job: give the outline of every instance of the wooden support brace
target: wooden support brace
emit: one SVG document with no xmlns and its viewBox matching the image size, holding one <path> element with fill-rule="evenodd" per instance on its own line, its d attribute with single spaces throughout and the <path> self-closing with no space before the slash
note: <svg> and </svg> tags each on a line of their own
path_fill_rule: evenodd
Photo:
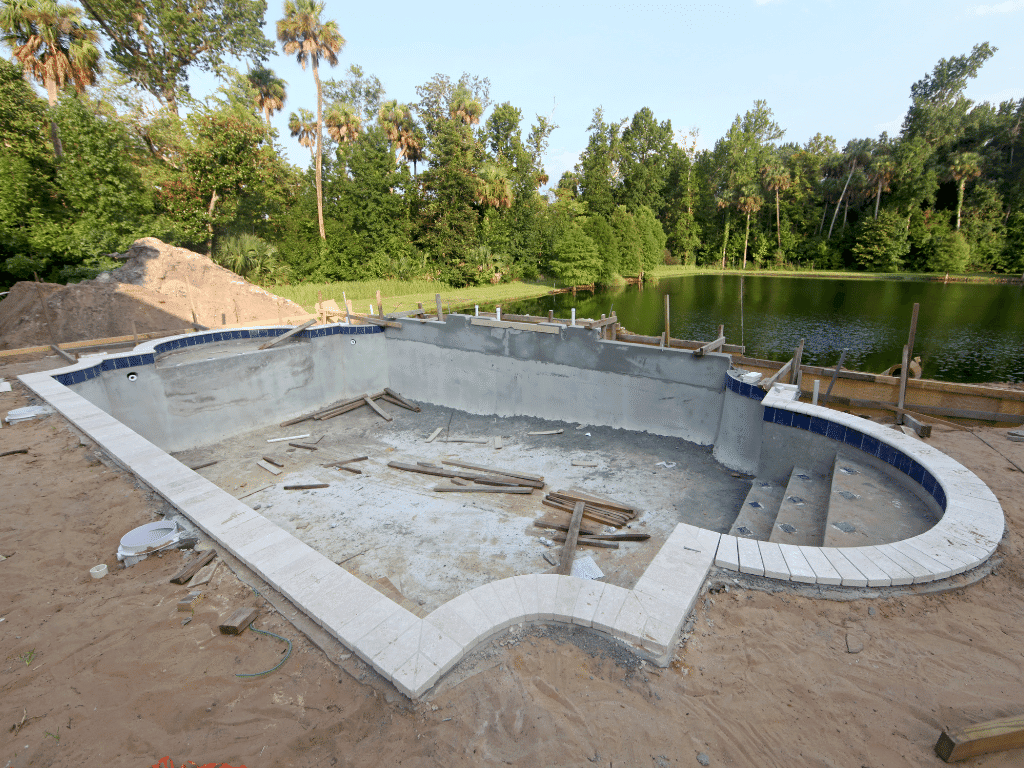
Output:
<svg viewBox="0 0 1024 768">
<path fill-rule="evenodd" d="M 985 722 L 959 729 L 943 731 L 935 747 L 936 754 L 947 763 L 957 762 L 977 755 L 1013 749 L 1024 748 L 1024 715 L 1009 717 Z"/>
<path fill-rule="evenodd" d="M 316 323 L 316 319 L 311 319 L 300 325 L 295 327 L 271 341 L 259 347 L 260 351 L 271 348 L 282 342 L 295 336 Z"/>
<path fill-rule="evenodd" d="M 572 517 L 569 526 L 559 565 L 556 572 L 560 575 L 567 576 L 571 574 L 571 569 L 585 505 L 583 501 L 579 501 L 575 504 Z"/>
<path fill-rule="evenodd" d="M 721 336 L 714 341 L 704 345 L 693 352 L 694 357 L 701 357 L 706 353 L 715 351 L 721 349 L 725 343 L 725 336 Z"/>
</svg>

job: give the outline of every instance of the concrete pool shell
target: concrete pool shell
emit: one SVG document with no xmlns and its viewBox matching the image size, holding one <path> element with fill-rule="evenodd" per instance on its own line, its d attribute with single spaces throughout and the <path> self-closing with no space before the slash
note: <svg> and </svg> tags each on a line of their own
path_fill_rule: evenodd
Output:
<svg viewBox="0 0 1024 768">
<path fill-rule="evenodd" d="M 904 585 L 946 578 L 981 565 L 996 549 L 1005 523 L 997 498 L 975 474 L 928 444 L 858 417 L 794 401 L 792 390 L 779 386 L 766 394 L 730 370 L 730 356 L 713 353 L 698 358 L 689 350 L 657 348 L 601 339 L 599 331 L 556 324 L 528 325 L 452 315 L 441 321 L 400 320 L 401 329 L 340 325 L 311 327 L 297 339 L 265 351 L 233 349 L 247 339 L 280 336 L 287 328 L 240 329 L 199 333 L 140 345 L 131 354 L 94 356 L 59 371 L 24 375 L 19 378 L 124 466 L 411 698 L 419 697 L 479 642 L 517 623 L 562 622 L 589 627 L 626 643 L 656 663 L 664 664 L 712 566 L 788 581 L 844 587 Z M 843 451 L 879 465 L 940 512 L 938 524 L 903 541 L 856 547 L 801 546 L 754 540 L 679 523 L 632 588 L 536 572 L 498 580 L 463 593 L 420 619 L 165 452 L 183 450 L 274 423 L 386 385 L 413 400 L 497 417 L 521 415 L 652 432 L 711 447 L 722 465 L 760 477 L 780 477 L 798 464 L 821 473 Z"/>
</svg>

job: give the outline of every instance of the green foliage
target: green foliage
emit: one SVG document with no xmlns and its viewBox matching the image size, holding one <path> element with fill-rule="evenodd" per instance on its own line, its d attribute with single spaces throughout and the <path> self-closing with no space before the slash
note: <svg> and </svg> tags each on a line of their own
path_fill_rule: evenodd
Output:
<svg viewBox="0 0 1024 768">
<path fill-rule="evenodd" d="M 867 219 L 862 223 L 853 251 L 858 266 L 869 271 L 894 272 L 899 270 L 910 248 L 906 232 L 906 219 L 894 211 L 882 210 L 878 219 Z"/>
<path fill-rule="evenodd" d="M 576 222 L 572 222 L 559 236 L 554 245 L 554 257 L 551 263 L 551 272 L 567 286 L 590 285 L 597 282 L 602 273 L 601 256 L 595 243 Z"/>
<path fill-rule="evenodd" d="M 583 225 L 583 230 L 596 246 L 601 260 L 602 268 L 597 282 L 608 286 L 614 282 L 619 273 L 620 264 L 619 247 L 616 235 L 611 225 L 605 217 L 596 214 L 587 217 Z"/>
<path fill-rule="evenodd" d="M 289 273 L 288 266 L 281 261 L 276 248 L 257 236 L 249 234 L 241 234 L 224 237 L 218 244 L 213 257 L 216 263 L 236 273 L 250 282 L 266 286 L 272 286 L 287 282 Z"/>
<path fill-rule="evenodd" d="M 648 206 L 640 206 L 637 210 L 635 216 L 636 225 L 641 241 L 641 262 L 644 272 L 650 271 L 664 263 L 665 247 L 667 238 L 661 224 L 655 216 L 653 211 Z"/>
<path fill-rule="evenodd" d="M 638 276 L 643 268 L 644 250 L 645 246 L 644 235 L 640 230 L 634 217 L 624 206 L 617 206 L 609 219 L 619 247 L 619 273 L 628 276 Z"/>
</svg>

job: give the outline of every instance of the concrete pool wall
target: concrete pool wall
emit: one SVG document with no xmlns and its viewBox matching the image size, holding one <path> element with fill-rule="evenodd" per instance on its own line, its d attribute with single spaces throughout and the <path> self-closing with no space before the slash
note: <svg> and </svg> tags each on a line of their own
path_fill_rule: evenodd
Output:
<svg viewBox="0 0 1024 768">
<path fill-rule="evenodd" d="M 137 348 L 132 354 L 95 356 L 66 369 L 20 376 L 21 381 L 102 446 L 104 450 L 275 587 L 406 694 L 419 697 L 478 643 L 516 623 L 556 621 L 590 627 L 627 643 L 658 664 L 666 664 L 711 566 L 803 583 L 856 587 L 924 583 L 966 571 L 983 563 L 995 550 L 1003 533 L 1003 513 L 996 497 L 974 473 L 925 443 L 858 417 L 795 401 L 785 386 L 765 393 L 729 373 L 729 357 L 602 341 L 597 331 L 560 326 L 544 330 L 450 315 L 444 322 L 408 320 L 384 333 L 372 326 L 326 326 L 290 347 L 215 356 L 216 345 L 242 342 L 236 331 L 195 334 Z M 680 523 L 632 589 L 548 574 L 528 574 L 492 582 L 449 601 L 421 620 L 171 457 L 159 440 L 174 439 L 177 431 L 201 430 L 221 412 L 266 425 L 386 384 L 410 398 L 479 413 L 534 415 L 676 435 L 714 448 L 716 458 L 779 474 L 798 461 L 811 462 L 842 449 L 860 451 L 929 497 L 942 514 L 938 524 L 919 536 L 882 545 L 838 548 L 787 545 L 734 537 Z M 188 430 L 166 425 L 175 408 L 153 403 L 163 421 L 147 427 L 146 402 L 122 403 L 127 394 L 158 398 L 168 384 L 187 379 L 189 370 L 196 372 L 177 408 L 193 397 L 206 418 L 187 421 Z M 158 363 L 205 343 L 213 345 L 166 379 Z M 309 382 L 308 388 L 268 380 L 276 359 L 293 379 Z M 241 382 L 228 361 L 239 360 L 254 381 Z M 213 372 L 222 380 L 204 384 L 218 395 L 205 401 L 203 375 Z M 239 388 L 264 401 L 245 404 L 232 389 Z M 294 358 L 322 355 L 312 370 Z M 148 389 L 128 387 L 130 372 Z M 270 338 L 287 329 L 256 330 Z M 140 423 L 131 429 L 118 416 Z"/>
</svg>

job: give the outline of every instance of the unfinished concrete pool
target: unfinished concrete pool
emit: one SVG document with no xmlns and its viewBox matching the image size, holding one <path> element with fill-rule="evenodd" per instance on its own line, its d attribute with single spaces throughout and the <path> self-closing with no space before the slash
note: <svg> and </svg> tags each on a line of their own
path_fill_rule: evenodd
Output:
<svg viewBox="0 0 1024 768">
<path fill-rule="evenodd" d="M 203 332 L 139 345 L 131 354 L 93 356 L 59 371 L 21 376 L 21 380 L 222 546 L 239 558 L 406 694 L 418 698 L 475 645 L 516 623 L 561 622 L 586 626 L 624 642 L 655 663 L 666 664 L 711 567 L 836 588 L 897 586 L 943 579 L 979 566 L 993 553 L 1003 533 L 1003 513 L 994 495 L 971 471 L 919 440 L 852 415 L 796 401 L 794 386 L 759 387 L 755 377 L 734 369 L 728 354 L 639 345 L 606 338 L 602 327 L 450 315 L 440 319 L 402 318 L 380 325 L 321 324 L 261 350 L 291 329 L 276 327 Z M 601 499 L 631 510 L 628 522 L 609 529 L 585 514 L 583 527 L 600 535 L 626 532 L 650 538 L 586 550 L 604 576 L 597 580 L 555 574 L 543 553 L 559 557 L 558 531 L 534 526 L 535 520 L 569 523 L 571 511 L 544 503 L 561 493 Z M 513 476 L 540 478 L 542 486 L 498 494 L 467 478 L 449 479 L 453 461 Z M 366 407 L 327 419 L 295 419 L 387 388 L 416 405 L 418 412 L 376 401 L 390 422 Z M 214 459 L 218 463 L 196 472 L 187 468 Z"/>
</svg>

